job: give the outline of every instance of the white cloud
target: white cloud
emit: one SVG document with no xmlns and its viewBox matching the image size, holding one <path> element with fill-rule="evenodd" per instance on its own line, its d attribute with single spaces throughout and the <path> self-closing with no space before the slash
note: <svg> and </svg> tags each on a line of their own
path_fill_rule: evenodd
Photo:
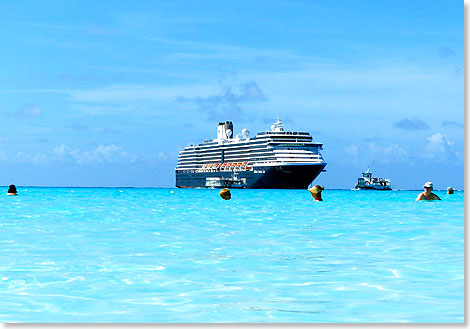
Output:
<svg viewBox="0 0 470 329">
<path fill-rule="evenodd" d="M 464 159 L 464 153 L 459 150 L 459 144 L 455 144 L 445 135 L 440 133 L 436 133 L 429 137 L 419 140 L 413 141 L 413 144 L 409 143 L 401 145 L 393 142 L 389 143 L 372 141 L 363 143 L 353 144 L 346 145 L 343 149 L 347 157 L 348 162 L 353 164 L 370 165 L 374 164 L 387 165 L 395 163 L 406 163 L 412 166 L 419 166 L 417 163 L 431 160 L 436 163 L 443 163 L 456 162 L 463 163 Z"/>
<path fill-rule="evenodd" d="M 28 162 L 29 162 L 29 157 L 27 156 L 22 152 L 17 152 L 15 158 L 17 159 L 15 160 L 21 163 Z"/>
<path fill-rule="evenodd" d="M 334 115 L 354 115 L 354 120 L 372 116 L 381 120 L 386 118 L 391 124 L 407 115 L 426 118 L 430 110 L 436 113 L 435 120 L 443 121 L 450 111 L 461 111 L 462 79 L 458 77 L 444 65 L 429 65 L 425 62 L 415 63 L 405 59 L 384 59 L 377 63 L 347 63 L 325 57 L 303 56 L 290 49 L 270 49 L 157 38 L 145 38 L 149 41 L 168 46 L 169 51 L 160 57 L 165 62 L 157 66 L 160 84 L 137 83 L 64 90 L 46 90 L 37 92 L 60 92 L 67 96 L 72 109 L 92 115 L 102 115 L 126 112 L 134 114 L 159 112 L 170 115 L 177 111 L 190 109 L 197 116 L 198 106 L 174 101 L 180 99 L 194 99 L 205 100 L 220 95 L 220 78 L 225 85 L 236 85 L 245 81 L 256 81 L 268 101 L 250 106 L 246 109 L 264 116 L 273 112 L 283 115 L 287 112 L 298 117 L 314 111 L 326 117 Z M 137 65 L 117 69 L 146 70 L 148 66 Z M 193 63 L 193 59 L 205 60 L 204 65 Z M 266 61 L 263 65 L 256 64 L 257 59 Z M 252 88 L 247 92 L 257 92 Z M 211 65 L 207 66 L 209 57 Z M 166 80 L 171 75 L 172 80 Z M 428 124 L 433 125 L 432 119 Z"/>
<path fill-rule="evenodd" d="M 381 120 L 385 118 L 389 121 L 399 120 L 406 116 L 426 117 L 429 113 L 430 109 L 443 108 L 452 112 L 460 111 L 459 102 L 461 101 L 462 81 L 443 68 L 438 67 L 432 68 L 410 64 L 405 62 L 398 62 L 373 67 L 361 66 L 351 67 L 340 63 L 334 64 L 330 63 L 325 65 L 309 64 L 294 70 L 290 69 L 275 71 L 264 71 L 256 70 L 240 72 L 236 78 L 240 81 L 250 79 L 255 80 L 262 88 L 269 100 L 265 105 L 266 112 L 279 111 L 287 111 L 286 103 L 290 114 L 300 115 L 310 111 L 315 111 L 327 116 L 336 115 L 344 116 L 353 115 L 357 119 L 374 117 Z M 436 120 L 450 113 L 440 110 L 436 116 Z M 446 95 L 446 97 L 436 98 L 436 94 Z"/>
<path fill-rule="evenodd" d="M 402 147 L 397 144 L 391 143 L 387 145 L 381 145 L 374 142 L 370 142 L 368 143 L 364 143 L 357 145 L 352 144 L 345 147 L 344 150 L 349 157 L 349 161 L 353 163 L 369 164 L 374 163 L 385 164 L 389 164 L 395 162 L 401 162 L 405 159 L 409 158 L 409 153 Z"/>
<path fill-rule="evenodd" d="M 453 143 L 448 140 L 447 136 L 440 133 L 437 133 L 427 138 L 426 151 L 423 157 L 429 159 L 433 159 L 439 162 L 445 162 L 443 161 L 453 160 L 457 159 L 456 153 L 454 151 L 452 147 Z"/>
<path fill-rule="evenodd" d="M 19 163 L 31 163 L 36 165 L 39 164 L 47 164 L 49 161 L 48 156 L 45 154 L 38 152 L 34 154 L 26 154 L 22 152 L 17 152 L 15 156 L 13 157 L 9 157 L 4 154 L 4 156 L 7 160 L 12 161 Z"/>
<path fill-rule="evenodd" d="M 109 103 L 117 103 L 135 101 L 157 101 L 168 102 L 173 101 L 178 97 L 184 96 L 187 97 L 193 97 L 208 96 L 217 91 L 217 86 L 215 86 L 200 84 L 202 85 L 189 85 L 172 87 L 143 85 L 118 85 L 106 87 L 90 89 L 84 89 L 68 90 L 71 101 L 96 104 Z"/>
<path fill-rule="evenodd" d="M 44 154 L 37 152 L 39 153 L 34 154 L 30 159 L 31 163 L 36 164 L 47 164 L 48 162 L 48 157 Z"/>
<path fill-rule="evenodd" d="M 71 159 L 75 160 L 79 164 L 100 164 L 104 163 L 127 162 L 135 162 L 138 156 L 132 155 L 125 151 L 120 147 L 113 144 L 109 145 L 99 145 L 96 149 L 89 151 L 82 151 L 70 148 L 69 146 L 62 144 L 54 149 L 52 153 L 55 157 L 56 160 L 64 160 Z"/>
<path fill-rule="evenodd" d="M 402 158 L 408 155 L 408 153 L 405 149 L 398 145 L 393 143 L 391 143 L 387 146 L 383 146 L 379 145 L 374 142 L 370 142 L 369 145 L 369 152 L 375 154 L 380 157 L 386 157 L 390 159 L 401 158 Z"/>
<path fill-rule="evenodd" d="M 161 80 L 161 85 L 143 84 L 133 84 L 111 85 L 92 88 L 44 91 L 36 92 L 61 92 L 67 96 L 73 109 L 92 115 L 97 114 L 112 114 L 118 112 L 139 113 L 159 110 L 171 113 L 185 105 L 174 101 L 180 99 L 207 99 L 220 94 L 220 79 L 224 80 L 223 84 L 232 86 L 248 81 L 256 81 L 269 101 L 255 105 L 258 112 L 273 112 L 283 114 L 287 111 L 298 116 L 313 111 L 320 111 L 341 115 L 354 114 L 356 118 L 373 116 L 380 118 L 386 117 L 389 122 L 397 121 L 408 115 L 424 117 L 429 113 L 429 109 L 456 109 L 450 111 L 461 111 L 460 102 L 463 82 L 445 67 L 411 63 L 405 60 L 390 60 L 377 64 L 362 64 L 356 65 L 310 56 L 299 56 L 292 51 L 280 50 L 268 50 L 184 41 L 162 40 L 155 41 L 179 45 L 188 50 L 191 56 L 210 56 L 214 53 L 222 58 L 226 55 L 234 57 L 233 73 L 222 76 L 216 70 L 194 65 L 195 69 L 185 69 L 188 64 L 187 59 L 182 60 L 171 54 L 174 63 L 166 68 L 161 68 L 163 76 L 178 75 L 170 81 L 180 81 L 178 85 L 165 85 L 165 79 Z M 241 65 L 237 56 L 246 56 L 251 58 L 264 57 L 269 64 L 265 66 L 255 65 Z M 440 110 L 435 118 L 443 121 L 445 111 Z M 181 69 L 174 69 L 174 64 L 181 64 Z M 252 88 L 245 91 L 257 93 L 256 89 Z M 435 94 L 445 95 L 436 99 Z M 197 106 L 193 106 L 193 110 L 197 113 Z"/>
<path fill-rule="evenodd" d="M 199 111 L 206 113 L 207 117 L 210 121 L 219 120 L 217 119 L 223 120 L 224 117 L 229 117 L 232 119 L 242 120 L 244 116 L 244 109 L 241 104 L 252 103 L 256 103 L 268 100 L 259 86 L 255 81 L 251 81 L 240 84 L 237 89 L 240 89 L 234 91 L 231 86 L 226 86 L 218 93 L 209 97 L 202 97 L 192 98 L 182 97 L 177 100 L 183 103 L 190 103 L 197 104 Z"/>
<path fill-rule="evenodd" d="M 39 106 L 35 105 L 24 105 L 20 111 L 17 113 L 21 116 L 30 117 L 37 117 L 42 115 L 43 113 L 42 109 Z"/>
<path fill-rule="evenodd" d="M 55 148 L 52 152 L 54 154 L 59 156 L 63 156 L 69 153 L 72 149 L 69 147 L 63 144 Z"/>
<path fill-rule="evenodd" d="M 25 153 L 20 151 L 11 156 L 4 152 L 0 152 L 0 160 L 7 162 L 28 163 L 38 165 L 46 165 L 61 162 L 74 162 L 80 165 L 85 165 L 113 163 L 132 163 L 136 161 L 138 157 L 125 151 L 120 147 L 113 144 L 109 145 L 98 145 L 95 149 L 84 151 L 77 149 L 73 149 L 67 145 L 63 144 L 53 149 L 52 151 L 43 153 L 39 152 L 32 154 Z"/>
<path fill-rule="evenodd" d="M 182 104 L 177 100 L 183 97 L 191 98 L 202 97 L 208 97 L 219 90 L 218 85 L 209 85 L 202 84 L 198 85 L 186 85 L 170 87 L 146 85 L 118 85 L 87 89 L 68 90 L 63 92 L 69 97 L 72 104 L 71 107 L 73 110 L 85 113 L 89 115 L 108 115 L 118 113 L 130 113 L 137 114 L 147 113 L 156 114 L 157 110 L 161 113 L 170 114 L 188 107 L 187 104 Z"/>
<path fill-rule="evenodd" d="M 164 152 L 159 152 L 158 155 L 158 160 L 163 161 L 169 160 L 168 159 L 168 154 Z"/>
<path fill-rule="evenodd" d="M 359 154 L 358 146 L 356 145 L 348 145 L 348 146 L 344 148 L 346 153 L 347 154 L 352 157 L 355 158 L 357 158 Z"/>
<path fill-rule="evenodd" d="M 225 62 L 233 60 L 237 63 L 244 60 L 252 62 L 254 60 L 267 60 L 284 63 L 296 63 L 315 60 L 320 61 L 319 57 L 299 55 L 288 49 L 260 48 L 249 47 L 243 46 L 219 43 L 211 43 L 182 40 L 173 40 L 162 38 L 145 38 L 146 40 L 155 42 L 159 44 L 165 44 L 176 49 L 171 54 L 171 59 L 175 61 L 188 62 L 188 60 L 195 61 L 199 60 L 204 61 L 221 61 Z"/>
</svg>

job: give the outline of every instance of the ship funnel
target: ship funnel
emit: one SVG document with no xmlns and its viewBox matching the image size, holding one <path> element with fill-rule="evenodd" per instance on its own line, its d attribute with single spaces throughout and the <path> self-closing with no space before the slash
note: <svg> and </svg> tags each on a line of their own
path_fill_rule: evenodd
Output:
<svg viewBox="0 0 470 329">
<path fill-rule="evenodd" d="M 227 121 L 224 123 L 225 122 L 221 122 L 218 124 L 217 133 L 217 139 L 222 140 L 227 140 L 233 138 L 233 124 L 231 121 Z"/>
</svg>

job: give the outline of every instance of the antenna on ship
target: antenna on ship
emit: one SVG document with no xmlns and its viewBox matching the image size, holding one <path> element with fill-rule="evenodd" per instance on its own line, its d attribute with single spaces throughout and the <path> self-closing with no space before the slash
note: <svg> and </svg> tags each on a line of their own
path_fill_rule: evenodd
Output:
<svg viewBox="0 0 470 329">
<path fill-rule="evenodd" d="M 276 117 L 276 122 L 272 125 L 271 126 L 271 131 L 276 132 L 280 132 L 284 131 L 282 124 L 282 118 L 279 116 Z"/>
</svg>

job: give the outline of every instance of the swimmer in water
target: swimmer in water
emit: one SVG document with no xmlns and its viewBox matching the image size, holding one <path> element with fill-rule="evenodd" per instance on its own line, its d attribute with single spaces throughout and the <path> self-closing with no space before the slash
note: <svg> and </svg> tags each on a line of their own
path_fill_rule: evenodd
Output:
<svg viewBox="0 0 470 329">
<path fill-rule="evenodd" d="M 425 191 L 419 194 L 416 200 L 416 201 L 425 200 L 431 200 L 429 201 L 436 200 L 441 200 L 436 194 L 432 193 L 433 187 L 433 186 L 432 182 L 426 182 L 423 187 L 425 190 Z"/>
<path fill-rule="evenodd" d="M 316 185 L 310 189 L 307 189 L 311 192 L 313 199 L 314 197 L 314 201 L 323 201 L 322 198 L 321 193 L 324 189 L 324 187 L 319 185 Z"/>
<path fill-rule="evenodd" d="M 230 200 L 231 198 L 231 193 L 229 189 L 225 188 L 220 191 L 220 196 L 225 200 Z"/>
<path fill-rule="evenodd" d="M 17 193 L 16 186 L 14 185 L 10 185 L 8 190 L 7 195 L 17 195 Z"/>
</svg>

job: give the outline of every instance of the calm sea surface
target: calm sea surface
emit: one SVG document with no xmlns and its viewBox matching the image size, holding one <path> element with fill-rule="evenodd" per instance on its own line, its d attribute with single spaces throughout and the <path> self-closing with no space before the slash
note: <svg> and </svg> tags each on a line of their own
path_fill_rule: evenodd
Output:
<svg viewBox="0 0 470 329">
<path fill-rule="evenodd" d="M 232 190 L 232 200 L 223 201 L 218 190 L 97 188 L 29 188 L 18 188 L 19 196 L 0 195 L 0 322 L 270 322 L 464 322 L 464 193 L 458 191 L 453 195 L 436 192 L 443 200 L 439 202 L 414 202 L 419 191 L 361 191 L 327 190 L 323 192 L 324 202 L 313 202 L 309 192 L 301 190 Z"/>
</svg>

